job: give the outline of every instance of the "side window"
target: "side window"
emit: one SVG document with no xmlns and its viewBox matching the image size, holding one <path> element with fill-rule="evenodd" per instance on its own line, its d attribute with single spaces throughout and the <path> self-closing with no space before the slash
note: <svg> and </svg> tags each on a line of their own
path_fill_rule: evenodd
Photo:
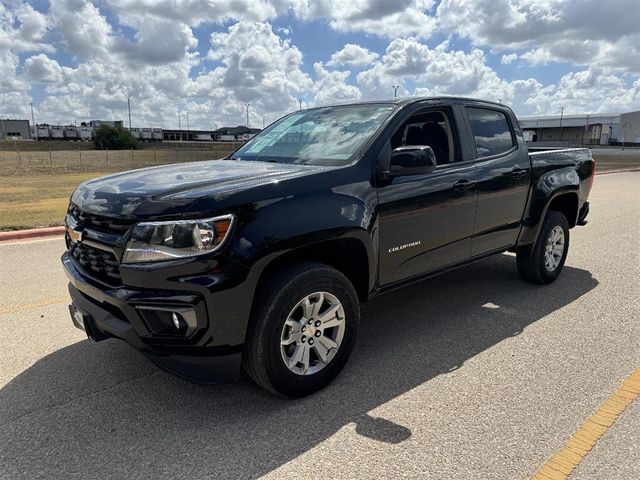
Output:
<svg viewBox="0 0 640 480">
<path fill-rule="evenodd" d="M 394 134 L 391 139 L 391 145 L 392 149 L 400 146 L 407 146 L 412 145 L 416 146 L 427 145 L 431 147 L 435 153 L 436 159 L 438 165 L 450 163 L 454 161 L 455 157 L 455 149 L 452 132 L 451 123 L 446 112 L 442 111 L 428 111 L 412 115 Z"/>
<path fill-rule="evenodd" d="M 478 157 L 486 157 L 501 154 L 511 149 L 514 145 L 513 137 L 506 116 L 502 112 L 483 108 L 471 107 L 467 107 L 467 111 L 471 126 L 472 131 L 474 138 Z"/>
</svg>

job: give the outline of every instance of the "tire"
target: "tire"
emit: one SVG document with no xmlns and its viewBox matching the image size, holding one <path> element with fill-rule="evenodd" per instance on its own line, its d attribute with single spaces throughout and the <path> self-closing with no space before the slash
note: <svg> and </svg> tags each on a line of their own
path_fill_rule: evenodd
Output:
<svg viewBox="0 0 640 480">
<path fill-rule="evenodd" d="M 567 219 L 562 213 L 555 211 L 548 211 L 546 217 L 533 249 L 517 251 L 517 265 L 519 273 L 523 279 L 529 282 L 540 284 L 547 284 L 553 282 L 560 274 L 563 268 L 569 248 L 569 227 Z M 547 255 L 547 251 L 550 247 L 555 253 L 552 260 Z M 561 231 L 562 251 L 558 248 L 558 239 Z"/>
<path fill-rule="evenodd" d="M 357 336 L 360 314 L 358 297 L 350 281 L 340 272 L 323 264 L 312 262 L 303 262 L 286 268 L 268 280 L 264 291 L 260 292 L 254 308 L 243 356 L 243 365 L 246 372 L 256 383 L 274 394 L 286 397 L 303 397 L 322 389 L 338 375 L 348 360 Z M 280 345 L 288 342 L 293 342 L 288 345 Z M 325 357 L 323 363 L 320 353 Z M 303 326 L 307 335 L 302 330 Z"/>
</svg>

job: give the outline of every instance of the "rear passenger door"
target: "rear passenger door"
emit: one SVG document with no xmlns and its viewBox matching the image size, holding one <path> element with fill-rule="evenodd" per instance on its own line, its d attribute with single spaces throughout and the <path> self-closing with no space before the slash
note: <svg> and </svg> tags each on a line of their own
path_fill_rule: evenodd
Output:
<svg viewBox="0 0 640 480">
<path fill-rule="evenodd" d="M 477 206 L 471 250 L 471 257 L 512 246 L 517 240 L 527 199 L 531 173 L 530 161 L 521 132 L 514 130 L 515 119 L 511 119 L 504 109 L 466 105 L 465 109 L 476 148 L 476 164 L 478 171 Z"/>
</svg>

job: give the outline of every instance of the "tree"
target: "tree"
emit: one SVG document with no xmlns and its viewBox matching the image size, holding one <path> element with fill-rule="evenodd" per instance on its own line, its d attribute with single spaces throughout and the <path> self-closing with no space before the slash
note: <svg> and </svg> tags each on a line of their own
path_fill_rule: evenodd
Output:
<svg viewBox="0 0 640 480">
<path fill-rule="evenodd" d="M 113 150 L 124 149 L 136 149 L 138 146 L 138 142 L 129 131 L 120 126 L 111 127 L 107 125 L 102 125 L 95 130 L 94 140 L 94 144 L 97 149 L 109 149 Z"/>
</svg>

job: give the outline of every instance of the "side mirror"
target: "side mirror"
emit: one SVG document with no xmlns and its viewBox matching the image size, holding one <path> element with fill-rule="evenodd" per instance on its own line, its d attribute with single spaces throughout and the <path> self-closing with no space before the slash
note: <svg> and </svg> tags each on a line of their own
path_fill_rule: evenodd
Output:
<svg viewBox="0 0 640 480">
<path fill-rule="evenodd" d="M 415 146 L 401 146 L 396 148 L 392 151 L 390 165 L 390 176 L 418 175 L 427 174 L 433 172 L 437 165 L 435 154 L 433 150 L 430 146 Z"/>
</svg>

